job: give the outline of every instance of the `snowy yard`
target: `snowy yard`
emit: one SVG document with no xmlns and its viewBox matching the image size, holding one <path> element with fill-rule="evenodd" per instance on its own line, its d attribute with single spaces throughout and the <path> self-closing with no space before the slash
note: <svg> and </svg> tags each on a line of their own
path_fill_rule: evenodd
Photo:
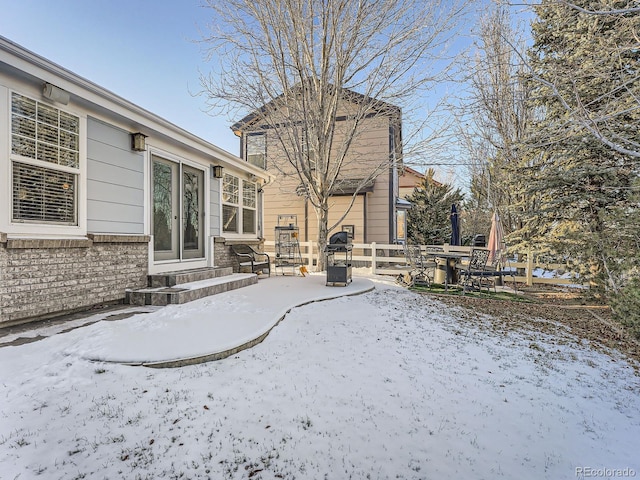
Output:
<svg viewBox="0 0 640 480">
<path fill-rule="evenodd" d="M 0 476 L 4 479 L 160 479 L 275 479 L 494 479 L 559 479 L 640 476 L 640 380 L 629 362 L 613 352 L 605 353 L 570 335 L 552 336 L 532 328 L 500 331 L 490 328 L 488 318 L 444 305 L 435 299 L 378 282 L 375 291 L 294 308 L 260 345 L 220 361 L 174 369 L 153 369 L 87 361 L 75 355 L 66 355 L 81 329 L 22 346 L 0 347 Z"/>
</svg>

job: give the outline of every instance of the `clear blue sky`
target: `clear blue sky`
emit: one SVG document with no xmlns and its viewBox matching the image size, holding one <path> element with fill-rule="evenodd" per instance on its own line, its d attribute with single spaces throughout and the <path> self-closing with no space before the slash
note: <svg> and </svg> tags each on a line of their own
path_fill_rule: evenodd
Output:
<svg viewBox="0 0 640 480">
<path fill-rule="evenodd" d="M 239 142 L 229 128 L 238 118 L 214 117 L 207 113 L 205 98 L 195 94 L 200 91 L 199 72 L 208 73 L 211 67 L 205 62 L 201 44 L 197 43 L 213 17 L 213 11 L 201 6 L 201 0 L 0 0 L 0 35 L 5 37 L 181 127 L 234 154 L 239 155 Z M 459 170 L 454 176 L 457 185 L 462 185 L 462 170 L 444 166 L 441 170 L 441 180 L 449 181 L 447 170 Z M 469 42 L 470 24 L 455 38 L 461 49 Z M 482 10 L 479 6 L 469 17 L 471 25 Z M 454 145 L 449 145 L 448 150 L 457 150 Z"/>
<path fill-rule="evenodd" d="M 194 95 L 200 90 L 199 71 L 207 72 L 209 68 L 204 60 L 201 45 L 196 43 L 212 17 L 210 10 L 200 6 L 200 0 L 0 0 L 0 35 L 40 55 L 234 154 L 239 154 L 239 142 L 229 128 L 234 119 L 213 117 L 205 112 L 206 105 L 203 97 Z"/>
</svg>

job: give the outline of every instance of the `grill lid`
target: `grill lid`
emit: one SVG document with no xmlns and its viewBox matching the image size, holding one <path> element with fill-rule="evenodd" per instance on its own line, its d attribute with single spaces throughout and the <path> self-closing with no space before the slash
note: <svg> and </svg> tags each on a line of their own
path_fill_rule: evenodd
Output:
<svg viewBox="0 0 640 480">
<path fill-rule="evenodd" d="M 340 231 L 330 236 L 329 243 L 331 245 L 346 245 L 350 243 L 350 238 L 347 231 Z"/>
</svg>

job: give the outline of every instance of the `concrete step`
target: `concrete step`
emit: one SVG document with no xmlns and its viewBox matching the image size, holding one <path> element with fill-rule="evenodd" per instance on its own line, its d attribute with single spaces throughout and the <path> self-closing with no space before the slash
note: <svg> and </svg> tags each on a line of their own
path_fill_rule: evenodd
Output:
<svg viewBox="0 0 640 480">
<path fill-rule="evenodd" d="M 202 268 L 192 269 L 149 275 L 148 278 L 148 286 L 153 288 L 160 287 L 173 287 L 177 285 L 215 278 L 223 276 L 231 275 L 233 271 L 232 267 L 206 267 Z"/>
<path fill-rule="evenodd" d="M 164 286 L 150 287 L 126 291 L 126 302 L 132 305 L 148 305 L 163 306 L 171 304 L 180 304 L 192 301 L 208 296 L 236 289 L 255 284 L 258 280 L 257 275 L 250 273 L 239 273 L 183 283 L 179 283 L 172 286 Z"/>
</svg>

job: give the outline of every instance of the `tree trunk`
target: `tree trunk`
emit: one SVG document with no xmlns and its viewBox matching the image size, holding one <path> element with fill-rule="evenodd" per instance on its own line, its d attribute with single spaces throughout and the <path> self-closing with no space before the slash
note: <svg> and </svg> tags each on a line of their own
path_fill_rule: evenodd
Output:
<svg viewBox="0 0 640 480">
<path fill-rule="evenodd" d="M 316 271 L 326 271 L 326 257 L 325 252 L 328 236 L 328 206 L 326 203 L 316 210 L 318 222 L 318 236 L 317 240 L 318 256 Z"/>
</svg>

